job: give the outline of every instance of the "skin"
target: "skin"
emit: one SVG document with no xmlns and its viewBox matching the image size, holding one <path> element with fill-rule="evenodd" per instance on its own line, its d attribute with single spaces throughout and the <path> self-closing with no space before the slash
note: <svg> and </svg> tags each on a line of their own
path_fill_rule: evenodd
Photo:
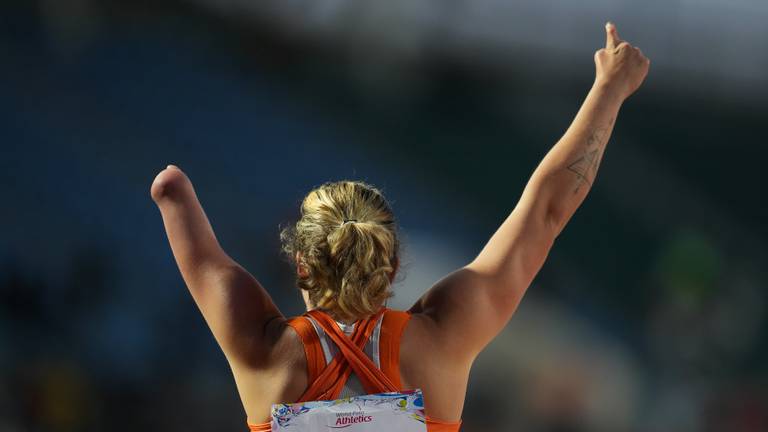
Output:
<svg viewBox="0 0 768 432">
<path fill-rule="evenodd" d="M 606 24 L 606 46 L 595 53 L 596 74 L 594 83 L 570 127 L 543 159 L 530 178 L 517 204 L 473 261 L 445 276 L 426 292 L 409 311 L 413 314 L 401 340 L 401 378 L 405 388 L 420 388 L 424 391 L 426 412 L 433 418 L 445 421 L 458 421 L 461 417 L 470 369 L 477 355 L 506 325 L 533 279 L 542 266 L 555 240 L 588 193 L 593 183 L 621 105 L 642 83 L 647 74 L 650 62 L 639 49 L 621 40 L 612 24 Z M 188 178 L 179 168 L 171 165 L 157 175 L 151 187 L 151 196 L 159 207 L 173 254 L 186 285 L 230 364 L 249 423 L 266 422 L 272 403 L 296 401 L 309 385 L 306 374 L 306 360 L 301 342 L 259 281 L 223 251 Z M 298 266 L 296 272 L 301 277 L 306 271 Z M 305 295 L 308 310 L 313 307 Z"/>
</svg>

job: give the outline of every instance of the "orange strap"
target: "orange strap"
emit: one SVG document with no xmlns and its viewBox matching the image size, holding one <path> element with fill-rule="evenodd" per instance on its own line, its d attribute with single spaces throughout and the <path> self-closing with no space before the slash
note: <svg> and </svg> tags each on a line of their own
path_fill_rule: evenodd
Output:
<svg viewBox="0 0 768 432">
<path fill-rule="evenodd" d="M 339 348 L 339 352 L 345 363 L 348 378 L 350 368 L 356 373 L 367 393 L 378 393 L 388 391 L 399 391 L 396 386 L 371 360 L 362 350 L 376 325 L 379 318 L 387 309 L 382 308 L 378 313 L 364 321 L 360 327 L 366 326 L 366 336 L 362 345 L 355 344 L 345 335 L 336 322 L 323 312 L 316 310 L 307 312 L 323 329 Z"/>
<path fill-rule="evenodd" d="M 446 422 L 434 419 L 426 415 L 426 424 L 428 432 L 459 432 L 462 422 L 461 420 L 454 422 Z M 259 432 L 258 430 L 253 432 Z"/>
<path fill-rule="evenodd" d="M 399 370 L 399 357 L 400 339 L 411 316 L 408 312 L 383 308 L 377 314 L 365 320 L 359 321 L 351 337 L 346 336 L 333 319 L 326 314 L 317 310 L 307 312 L 336 344 L 340 351 L 327 366 L 318 335 L 309 319 L 305 316 L 290 319 L 287 323 L 297 331 L 304 345 L 308 368 L 309 387 L 297 402 L 337 399 L 352 371 L 356 373 L 367 392 L 400 391 L 402 387 Z M 380 352 L 381 370 L 379 370 L 367 355 L 362 351 L 374 330 L 381 314 L 384 314 L 380 336 Z M 426 423 L 428 432 L 458 432 L 462 422 L 445 422 L 426 416 Z M 268 423 L 248 425 L 252 432 L 269 432 L 272 426 Z"/>
<path fill-rule="evenodd" d="M 268 422 L 256 424 L 248 424 L 249 430 L 252 432 L 271 432 L 272 428 L 271 427 L 271 420 Z"/>
<path fill-rule="evenodd" d="M 336 399 L 343 389 L 344 385 L 352 371 L 353 365 L 346 358 L 344 349 L 339 345 L 340 351 L 315 380 L 311 381 L 309 387 L 297 402 L 302 402 L 316 400 L 331 400 Z M 311 311 L 307 313 L 318 323 L 335 342 L 334 334 L 342 339 L 359 351 L 364 347 L 374 330 L 382 309 L 380 313 L 358 323 L 351 337 L 351 341 L 338 327 L 332 319 L 322 312 L 318 311 Z M 333 326 L 329 328 L 327 320 L 334 322 Z M 318 354 L 322 358 L 322 351 Z M 335 334 L 337 332 L 342 334 Z"/>
<path fill-rule="evenodd" d="M 299 336 L 304 347 L 307 364 L 308 382 L 312 383 L 319 377 L 325 365 L 325 361 L 320 340 L 312 324 L 308 318 L 303 316 L 288 319 L 287 324 L 293 328 Z"/>
<path fill-rule="evenodd" d="M 380 336 L 380 362 L 382 372 L 392 380 L 398 390 L 402 390 L 403 388 L 400 378 L 400 369 L 399 365 L 400 355 L 400 341 L 404 330 L 411 317 L 411 313 L 404 311 L 388 310 L 385 314 L 383 319 Z"/>
</svg>

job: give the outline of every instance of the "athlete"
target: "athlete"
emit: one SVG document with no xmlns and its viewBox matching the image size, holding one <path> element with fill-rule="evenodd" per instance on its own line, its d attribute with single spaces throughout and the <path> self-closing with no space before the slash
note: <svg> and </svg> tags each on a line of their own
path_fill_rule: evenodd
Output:
<svg viewBox="0 0 768 432">
<path fill-rule="evenodd" d="M 309 311 L 301 317 L 286 318 L 274 304 L 264 286 L 222 250 L 187 175 L 171 164 L 157 175 L 151 187 L 151 196 L 160 209 L 170 245 L 181 275 L 229 363 L 252 431 L 268 431 L 271 404 L 313 400 L 328 400 L 351 395 L 422 388 L 429 432 L 459 430 L 470 368 L 478 354 L 506 326 L 524 294 L 544 262 L 554 241 L 591 189 L 621 104 L 639 87 L 648 73 L 649 61 L 639 49 L 620 39 L 614 24 L 607 23 L 605 47 L 595 52 L 596 73 L 594 83 L 570 127 L 536 167 L 517 204 L 473 261 L 443 277 L 406 312 L 385 307 L 399 263 L 398 236 L 393 211 L 379 190 L 360 181 L 327 182 L 308 193 L 301 204 L 301 220 L 281 233 L 283 249 L 295 264 L 297 282 Z"/>
</svg>

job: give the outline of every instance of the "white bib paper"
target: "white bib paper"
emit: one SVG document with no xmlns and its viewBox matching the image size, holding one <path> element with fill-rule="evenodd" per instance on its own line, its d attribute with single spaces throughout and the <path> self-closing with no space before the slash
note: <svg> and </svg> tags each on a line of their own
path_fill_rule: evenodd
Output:
<svg viewBox="0 0 768 432">
<path fill-rule="evenodd" d="M 426 432 L 426 428 L 422 392 L 418 389 L 413 391 L 384 393 L 358 396 L 330 401 L 314 401 L 310 402 L 272 405 L 272 432 L 327 432 L 343 430 L 345 432 Z"/>
</svg>

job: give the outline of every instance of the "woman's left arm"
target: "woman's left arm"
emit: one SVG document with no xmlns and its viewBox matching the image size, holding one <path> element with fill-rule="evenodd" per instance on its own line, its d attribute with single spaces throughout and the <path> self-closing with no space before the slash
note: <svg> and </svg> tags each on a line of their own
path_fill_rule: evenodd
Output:
<svg viewBox="0 0 768 432">
<path fill-rule="evenodd" d="M 426 316 L 431 336 L 455 358 L 457 353 L 465 353 L 464 366 L 470 364 L 479 353 L 504 327 L 512 316 L 526 291 L 543 265 L 555 240 L 586 197 L 594 181 L 621 105 L 642 83 L 648 71 L 649 61 L 638 49 L 620 39 L 613 24 L 606 27 L 606 47 L 595 52 L 596 79 L 572 123 L 560 140 L 550 149 L 531 176 L 517 204 L 472 262 L 441 279 L 410 310 Z"/>
<path fill-rule="evenodd" d="M 224 252 L 218 241 L 188 177 L 177 167 L 170 165 L 157 175 L 151 187 L 151 196 L 160 210 L 169 242 L 179 270 L 194 300 L 229 362 L 250 367 L 264 367 L 276 338 L 275 333 L 284 319 L 267 292 L 254 277 Z"/>
</svg>

